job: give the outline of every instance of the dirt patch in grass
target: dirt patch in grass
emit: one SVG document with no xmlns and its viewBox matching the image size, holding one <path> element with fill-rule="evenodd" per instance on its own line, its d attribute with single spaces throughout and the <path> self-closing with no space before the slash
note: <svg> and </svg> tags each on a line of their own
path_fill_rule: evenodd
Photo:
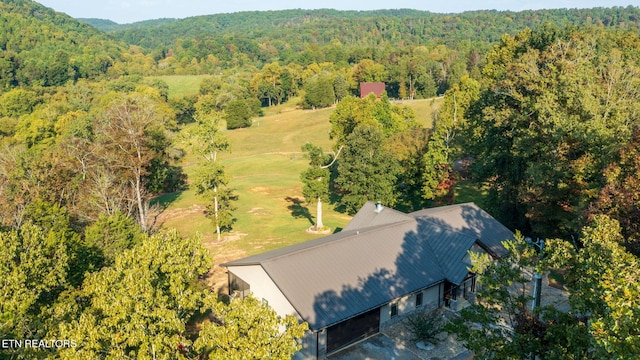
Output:
<svg viewBox="0 0 640 360">
<path fill-rule="evenodd" d="M 203 246 L 209 250 L 214 262 L 213 266 L 205 277 L 204 282 L 220 295 L 224 295 L 228 294 L 228 287 L 227 268 L 219 266 L 221 264 L 242 258 L 247 255 L 244 251 L 227 245 L 223 250 L 221 246 L 224 243 L 241 240 L 246 234 L 237 233 L 223 238 L 222 242 L 213 241 L 203 242 Z"/>
<path fill-rule="evenodd" d="M 269 187 L 261 186 L 257 186 L 255 187 L 251 187 L 249 190 L 250 192 L 260 194 L 266 195 L 270 193 L 270 189 Z"/>
<path fill-rule="evenodd" d="M 171 219 L 175 219 L 191 217 L 195 214 L 203 214 L 206 209 L 207 208 L 203 205 L 198 204 L 194 204 L 187 208 L 179 208 L 167 210 L 164 211 L 158 216 L 157 221 L 158 226 L 161 226 L 166 220 Z"/>
<path fill-rule="evenodd" d="M 269 215 L 269 213 L 265 211 L 260 211 L 265 209 L 260 207 L 259 207 L 255 207 L 246 212 L 250 214 L 257 216 L 262 216 Z"/>
</svg>

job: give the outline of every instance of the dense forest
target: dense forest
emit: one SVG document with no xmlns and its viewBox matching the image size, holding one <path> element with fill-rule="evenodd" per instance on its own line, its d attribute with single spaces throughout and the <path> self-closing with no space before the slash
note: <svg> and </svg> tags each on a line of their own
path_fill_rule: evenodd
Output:
<svg viewBox="0 0 640 360">
<path fill-rule="evenodd" d="M 229 175 L 218 156 L 231 148 L 224 131 L 248 127 L 266 108 L 291 101 L 304 110 L 334 106 L 330 118 L 332 150 L 305 144 L 310 168 L 301 175 L 307 202 L 332 203 L 341 211 L 353 214 L 366 200 L 381 200 L 387 205 L 409 210 L 453 202 L 455 183 L 461 180 L 453 162 L 462 158 L 471 165 L 464 177 L 487 191 L 487 210 L 510 228 L 548 241 L 543 265 L 564 271 L 573 312 L 566 317 L 529 317 L 519 308 L 518 334 L 457 333 L 481 357 L 631 358 L 640 351 L 639 318 L 640 195 L 638 152 L 640 136 L 640 7 L 505 12 L 481 11 L 458 14 L 436 14 L 412 10 L 387 10 L 358 12 L 290 10 L 211 15 L 180 20 L 164 19 L 125 25 L 94 19 L 76 20 L 29 0 L 0 0 L 0 249 L 0 339 L 73 339 L 78 344 L 53 351 L 22 348 L 0 349 L 0 356 L 11 358 L 199 358 L 290 358 L 306 326 L 292 317 L 281 318 L 258 300 L 221 299 L 201 282 L 212 262 L 199 237 L 184 238 L 155 224 L 161 210 L 152 200 L 159 195 L 191 187 L 204 202 L 218 237 L 233 228 L 234 194 Z M 206 75 L 197 94 L 170 98 L 167 83 L 150 76 L 179 74 Z M 432 128 L 422 127 L 411 108 L 391 101 L 428 98 L 443 94 L 442 107 L 435 113 Z M 388 91 L 379 99 L 358 96 L 360 82 L 385 81 Z M 180 163 L 189 152 L 201 167 L 194 179 L 187 179 Z M 559 332 L 582 336 L 575 341 L 557 341 Z"/>
<path fill-rule="evenodd" d="M 346 48 L 375 48 L 412 46 L 457 45 L 464 42 L 471 44 L 488 44 L 498 41 L 504 33 L 514 34 L 527 27 L 532 28 L 544 22 L 550 22 L 560 26 L 571 24 L 580 26 L 591 25 L 632 29 L 637 28 L 640 14 L 636 7 L 580 10 L 570 9 L 513 12 L 483 11 L 467 12 L 460 14 L 438 14 L 410 9 L 366 11 L 303 10 L 247 12 L 201 16 L 175 21 L 165 19 L 115 26 L 109 23 L 106 27 L 98 20 L 84 20 L 124 41 L 150 49 L 174 47 L 179 39 L 194 41 L 190 49 L 199 60 L 212 52 L 219 54 L 228 43 L 242 44 L 242 50 L 252 58 L 264 61 L 299 62 L 308 56 L 322 56 L 320 51 L 313 51 L 313 46 L 330 49 L 332 44 L 340 44 Z M 348 60 L 344 59 L 311 58 L 316 62 Z M 277 59 L 273 59 L 273 49 L 265 49 L 266 43 L 278 51 Z M 330 55 L 334 51 L 323 51 Z"/>
</svg>

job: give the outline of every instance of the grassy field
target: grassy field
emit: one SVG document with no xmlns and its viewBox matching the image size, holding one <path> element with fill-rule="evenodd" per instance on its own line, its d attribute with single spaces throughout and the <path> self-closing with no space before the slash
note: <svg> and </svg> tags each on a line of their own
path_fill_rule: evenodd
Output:
<svg viewBox="0 0 640 360">
<path fill-rule="evenodd" d="M 455 199 L 455 203 L 475 202 L 480 208 L 487 209 L 486 199 L 488 195 L 487 187 L 470 180 L 462 180 L 457 183 L 454 189 Z"/>
<path fill-rule="evenodd" d="M 232 233 L 225 235 L 221 242 L 215 240 L 211 221 L 204 216 L 204 203 L 190 189 L 180 193 L 166 194 L 156 200 L 166 207 L 159 218 L 162 228 L 175 228 L 184 236 L 201 235 L 205 246 L 209 249 L 216 264 L 255 254 L 319 237 L 305 231 L 315 222 L 315 205 L 307 206 L 302 195 L 302 184 L 300 174 L 308 165 L 308 160 L 303 157 L 301 146 L 309 141 L 330 151 L 333 143 L 329 138 L 329 117 L 333 109 L 303 110 L 295 108 L 296 99 L 291 99 L 289 103 L 265 109 L 265 117 L 256 118 L 252 127 L 230 131 L 223 130 L 232 145 L 231 152 L 220 154 L 219 158 L 232 178 L 231 185 L 239 196 L 234 213 L 237 219 Z M 430 125 L 431 113 L 440 103 L 440 99 L 430 100 L 418 100 L 404 103 L 415 109 L 421 124 Z M 323 222 L 334 231 L 341 229 L 351 219 L 348 215 L 336 212 L 331 204 L 325 204 Z M 226 284 L 226 276 L 221 268 L 215 266 L 208 282 L 217 289 L 222 289 Z M 161 78 L 169 83 L 172 95 L 177 92 L 173 87 L 182 84 L 195 84 L 194 79 L 173 76 Z M 193 154 L 187 154 L 182 163 L 186 175 L 191 176 L 199 161 Z"/>
<path fill-rule="evenodd" d="M 159 79 L 165 82 L 169 87 L 169 97 L 183 97 L 189 95 L 197 95 L 199 92 L 199 88 L 201 81 L 209 75 L 166 75 L 164 76 L 158 76 L 148 77 L 151 79 Z"/>
</svg>

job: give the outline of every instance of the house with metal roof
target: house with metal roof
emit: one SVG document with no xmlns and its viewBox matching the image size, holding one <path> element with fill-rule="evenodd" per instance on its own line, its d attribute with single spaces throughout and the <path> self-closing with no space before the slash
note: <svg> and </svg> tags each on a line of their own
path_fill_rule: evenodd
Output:
<svg viewBox="0 0 640 360">
<path fill-rule="evenodd" d="M 475 275 L 469 272 L 470 261 L 468 251 L 485 252 L 495 257 L 507 255 L 501 242 L 514 237 L 513 233 L 475 204 L 470 203 L 432 208 L 407 214 L 381 205 L 367 202 L 342 231 L 332 235 L 222 264 L 228 271 L 230 295 L 245 297 L 250 293 L 266 302 L 280 315 L 293 314 L 309 324 L 309 331 L 302 340 L 303 349 L 297 355 L 302 358 L 318 359 L 379 332 L 381 327 L 392 322 L 404 314 L 420 309 L 456 305 L 458 300 L 472 297 L 475 291 Z"/>
</svg>

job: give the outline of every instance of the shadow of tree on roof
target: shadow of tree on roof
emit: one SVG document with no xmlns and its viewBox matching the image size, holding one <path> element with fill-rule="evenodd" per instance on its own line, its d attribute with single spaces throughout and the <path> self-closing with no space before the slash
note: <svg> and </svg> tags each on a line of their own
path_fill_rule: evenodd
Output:
<svg viewBox="0 0 640 360">
<path fill-rule="evenodd" d="M 396 246 L 390 236 L 393 232 L 384 228 L 366 232 L 365 228 L 353 237 L 364 236 L 371 247 L 379 247 L 379 252 L 360 252 L 335 254 L 334 264 L 345 264 L 345 270 L 351 271 L 354 275 L 342 274 L 337 282 L 344 281 L 341 285 L 337 284 L 331 289 L 326 289 L 315 296 L 312 318 L 309 324 L 312 329 L 317 330 L 327 327 L 384 305 L 395 299 L 430 287 L 446 281 L 459 284 L 469 272 L 465 260 L 467 252 L 480 236 L 500 237 L 510 232 L 484 211 L 476 206 L 467 204 L 457 207 L 457 214 L 439 215 L 435 214 L 420 216 L 419 212 L 415 213 L 415 221 L 404 222 L 403 225 L 393 224 L 387 227 L 397 227 L 402 242 Z M 392 266 L 379 266 L 378 263 L 388 263 L 389 256 L 395 257 Z M 368 259 L 364 254 L 376 253 Z M 499 245 L 506 237 L 496 241 Z M 440 298 L 437 306 L 442 304 Z M 350 241 L 345 239 L 337 241 Z"/>
<path fill-rule="evenodd" d="M 474 205 L 465 204 L 461 206 L 460 218 L 464 221 L 465 225 L 461 230 L 473 233 L 481 242 L 498 256 L 503 256 L 507 254 L 502 245 L 502 241 L 509 239 L 513 239 L 513 233 L 489 214 L 482 209 Z"/>
<path fill-rule="evenodd" d="M 368 267 L 369 273 L 365 275 L 361 275 L 349 283 L 342 284 L 340 288 L 327 290 L 317 295 L 314 302 L 314 317 L 316 321 L 309 324 L 312 328 L 317 329 L 337 323 L 383 305 L 394 299 L 420 290 L 445 280 L 444 274 L 429 242 L 429 238 L 452 230 L 443 222 L 440 229 L 432 222 L 417 219 L 413 224 L 408 224 L 409 228 L 400 235 L 402 239 L 395 254 L 388 254 L 389 248 L 383 244 L 391 239 L 384 238 L 374 239 L 368 239 L 372 246 L 383 245 L 384 249 L 380 249 L 379 257 L 394 256 L 393 266 L 385 267 L 376 266 L 377 258 L 363 258 L 363 254 L 336 254 L 336 261 L 346 261 L 353 270 L 357 271 Z M 362 232 L 359 236 L 376 237 L 369 232 Z"/>
</svg>

